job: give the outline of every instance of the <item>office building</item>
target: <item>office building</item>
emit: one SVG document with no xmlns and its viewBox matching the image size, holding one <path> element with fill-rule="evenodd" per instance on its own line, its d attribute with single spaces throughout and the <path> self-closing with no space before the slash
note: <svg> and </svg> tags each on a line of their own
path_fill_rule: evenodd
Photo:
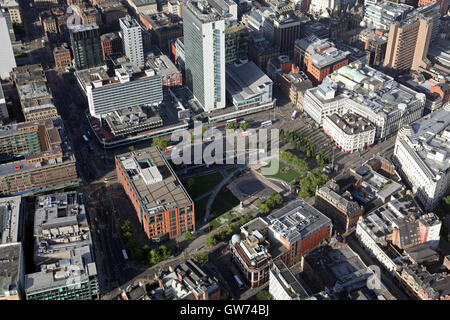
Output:
<svg viewBox="0 0 450 320">
<path fill-rule="evenodd" d="M 24 210 L 25 205 L 22 200 L 21 196 L 15 196 L 13 197 L 8 197 L 0 198 L 0 245 L 10 243 L 14 243 L 22 241 Z"/>
<path fill-rule="evenodd" d="M 353 174 L 349 171 L 345 171 L 321 187 L 316 190 L 314 206 L 333 220 L 333 226 L 341 232 L 347 232 L 356 226 L 359 219 L 363 214 L 364 210 L 362 206 L 353 198 L 352 193 L 361 181 L 358 176 Z"/>
<path fill-rule="evenodd" d="M 162 54 L 158 56 L 152 55 L 148 56 L 145 65 L 151 69 L 157 70 L 161 78 L 163 87 L 177 87 L 183 85 L 183 81 L 182 74 L 173 63 L 168 56 Z"/>
<path fill-rule="evenodd" d="M 0 153 L 9 161 L 0 165 L 0 195 L 6 196 L 12 194 L 25 193 L 29 194 L 38 191 L 58 189 L 71 186 L 75 186 L 79 184 L 75 162 L 75 157 L 72 152 L 63 128 L 62 122 L 60 118 L 56 118 L 29 122 L 26 122 L 0 127 L 0 144 L 2 147 Z M 16 160 L 19 155 L 22 159 Z"/>
<path fill-rule="evenodd" d="M 158 10 L 158 1 L 156 0 L 126 0 L 127 4 L 129 5 L 136 15 L 137 15 L 144 12 L 157 12 Z"/>
<path fill-rule="evenodd" d="M 421 238 L 418 220 L 423 215 L 423 211 L 419 208 L 410 196 L 405 196 L 394 199 L 377 209 L 366 215 L 358 221 L 355 235 L 366 250 L 372 255 L 390 272 L 394 274 L 400 270 L 404 264 L 403 259 L 398 251 L 400 249 L 405 249 L 416 246 L 422 243 L 427 243 L 426 238 Z M 436 243 L 435 240 L 430 240 L 432 245 Z M 429 220 L 425 216 L 424 220 Z M 435 238 L 432 235 L 431 239 Z"/>
<path fill-rule="evenodd" d="M 0 10 L 0 42 L 3 44 L 0 47 L 0 79 L 4 80 L 9 79 L 11 70 L 16 67 L 16 63 L 12 46 L 10 36 L 9 30 L 6 18 Z"/>
<path fill-rule="evenodd" d="M 401 286 L 406 289 L 409 295 L 414 298 L 420 300 L 450 300 L 450 277 L 446 272 L 442 273 L 431 273 L 424 267 L 415 263 L 403 269 L 401 273 Z"/>
<path fill-rule="evenodd" d="M 249 41 L 249 50 L 248 54 L 250 59 L 263 71 L 266 72 L 267 68 L 267 64 L 269 60 L 274 57 L 278 57 L 280 54 L 280 48 L 269 41 L 265 39 L 265 37 L 261 35 L 255 34 L 250 34 Z"/>
<path fill-rule="evenodd" d="M 370 277 L 374 276 L 374 271 L 367 267 L 357 254 L 346 244 L 341 243 L 337 243 L 332 246 L 327 245 L 319 247 L 302 257 L 301 266 L 302 273 L 308 281 L 313 287 L 315 292 L 324 290 L 338 299 L 345 299 L 355 293 L 359 293 L 360 290 L 370 290 L 375 300 L 396 300 L 380 280 L 379 284 L 379 288 L 367 288 L 367 284 Z"/>
<path fill-rule="evenodd" d="M 159 300 L 219 300 L 221 297 L 221 290 L 217 279 L 209 275 L 195 262 L 190 259 L 174 267 L 170 266 L 168 269 L 155 274 L 155 279 L 160 287 L 150 292 L 152 299 Z"/>
<path fill-rule="evenodd" d="M 180 1 L 178 0 L 169 0 L 168 3 L 168 13 L 180 17 L 178 18 L 182 18 L 182 9 L 181 11 L 182 6 Z"/>
<path fill-rule="evenodd" d="M 238 6 L 236 2 L 232 0 L 209 0 L 210 5 L 220 13 L 221 15 L 231 19 L 232 20 L 238 20 Z"/>
<path fill-rule="evenodd" d="M 66 250 L 69 258 L 63 258 L 56 262 L 42 265 L 40 271 L 25 275 L 24 284 L 24 288 L 26 300 L 93 300 L 99 298 L 99 289 L 97 277 L 97 272 L 92 250 L 90 246 L 86 246 L 71 248 L 67 245 Z"/>
<path fill-rule="evenodd" d="M 268 228 L 268 239 L 271 244 L 271 254 L 274 260 L 282 259 L 288 267 L 300 261 L 302 256 L 313 249 L 318 246 L 331 236 L 332 228 L 331 220 L 316 209 L 302 200 L 296 200 L 267 216 Z"/>
<path fill-rule="evenodd" d="M 376 127 L 375 142 L 396 133 L 403 125 L 414 122 L 422 116 L 426 99 L 425 95 L 414 91 L 405 86 L 398 83 L 391 77 L 372 68 L 359 63 L 355 63 L 342 67 L 328 76 L 324 80 L 318 87 L 306 90 L 304 111 L 321 126 L 326 115 L 334 114 L 343 115 L 348 112 L 362 117 Z"/>
<path fill-rule="evenodd" d="M 114 69 L 115 77 L 110 77 L 102 67 L 94 68 L 75 72 L 75 75 L 81 88 L 86 95 L 88 101 L 90 114 L 94 117 L 101 118 L 114 111 L 130 107 L 141 106 L 156 106 L 160 104 L 163 99 L 161 76 L 149 69 L 144 71 L 130 64 L 122 64 L 121 68 Z"/>
<path fill-rule="evenodd" d="M 300 36 L 300 21 L 297 16 L 291 13 L 277 15 L 273 20 L 274 36 L 273 41 L 280 49 L 280 54 L 288 55 L 292 57 L 294 50 L 294 43 Z"/>
<path fill-rule="evenodd" d="M 340 148 L 344 151 L 349 152 L 360 151 L 374 144 L 376 128 L 372 124 L 361 117 L 353 114 L 348 113 L 341 116 L 337 114 L 327 115 L 323 121 L 323 130 L 336 144 Z"/>
<path fill-rule="evenodd" d="M 183 25 L 185 56 L 186 82 L 189 88 L 202 107 L 204 111 L 209 112 L 219 109 L 225 108 L 226 104 L 225 93 L 226 89 L 225 82 L 225 22 L 222 16 L 206 2 L 194 1 L 188 1 L 183 7 Z"/>
<path fill-rule="evenodd" d="M 140 68 L 144 67 L 144 55 L 141 28 L 137 21 L 133 17 L 127 16 L 118 20 L 120 25 L 122 39 L 123 49 L 125 54 L 129 59 L 131 63 Z"/>
<path fill-rule="evenodd" d="M 105 24 L 105 25 L 109 26 L 114 23 L 116 23 L 119 19 L 128 15 L 128 11 L 126 7 L 121 3 L 113 0 L 105 0 L 107 1 L 103 1 L 97 5 L 100 11 Z"/>
<path fill-rule="evenodd" d="M 68 25 L 69 30 L 71 45 L 74 57 L 74 65 L 77 70 L 90 68 L 99 66 L 103 64 L 101 44 L 100 43 L 99 27 L 95 23 L 79 25 Z"/>
<path fill-rule="evenodd" d="M 33 258 L 38 271 L 25 276 L 24 290 L 27 300 L 90 300 L 98 298 L 99 294 L 96 265 L 94 260 L 92 242 L 84 204 L 80 203 L 82 195 L 75 192 L 68 192 L 45 195 L 38 197 L 36 201 L 36 209 L 34 215 L 34 225 L 33 232 L 35 244 Z"/>
<path fill-rule="evenodd" d="M 64 44 L 62 45 L 54 48 L 53 53 L 53 55 L 55 63 L 55 67 L 60 69 L 69 68 L 71 67 L 72 63 L 71 55 L 70 50 L 67 46 L 67 45 Z"/>
<path fill-rule="evenodd" d="M 241 235 L 237 234 L 233 235 L 229 244 L 231 259 L 239 269 L 245 281 L 249 283 L 252 288 L 261 286 L 269 280 L 269 271 L 272 259 L 268 249 L 269 244 L 267 241 L 267 222 L 263 219 L 257 218 L 241 226 Z"/>
<path fill-rule="evenodd" d="M 271 266 L 269 273 L 269 292 L 274 300 L 303 300 L 309 297 L 306 291 L 291 271 L 282 260 L 276 260 Z"/>
<path fill-rule="evenodd" d="M 303 71 L 298 72 L 294 72 L 284 73 L 279 80 L 280 87 L 286 96 L 288 96 L 294 107 L 298 109 L 299 111 L 303 111 L 304 101 L 304 95 L 307 89 L 314 87 L 311 81 Z"/>
<path fill-rule="evenodd" d="M 394 154 L 394 160 L 398 166 L 400 174 L 410 185 L 420 201 L 427 210 L 433 210 L 438 204 L 450 187 L 450 165 L 449 161 L 450 147 L 450 105 L 448 102 L 442 109 L 434 112 L 411 125 L 405 127 L 398 133 L 395 145 Z"/>
<path fill-rule="evenodd" d="M 294 63 L 295 63 L 306 72 L 306 73 L 315 84 L 320 84 L 327 75 L 330 74 L 349 63 L 349 58 L 350 52 L 337 49 L 329 40 L 311 37 L 295 40 L 295 46 Z"/>
<path fill-rule="evenodd" d="M 392 24 L 398 21 L 401 21 L 406 18 L 407 14 L 413 11 L 414 7 L 406 4 L 400 3 L 396 3 L 389 1 L 382 1 L 373 4 L 369 4 L 365 7 L 364 12 L 363 22 L 362 26 L 367 27 L 371 29 L 377 29 L 383 31 L 389 31 Z"/>
<path fill-rule="evenodd" d="M 389 30 L 388 39 L 384 63 L 385 67 L 389 68 L 396 71 L 415 70 L 426 69 L 429 63 L 427 57 L 428 49 L 431 41 L 435 38 L 439 28 L 439 8 L 437 4 L 430 4 L 426 6 L 418 8 L 406 16 L 403 20 L 392 23 Z"/>
<path fill-rule="evenodd" d="M 24 300 L 23 288 L 25 271 L 24 255 L 21 242 L 11 242 L 13 243 L 0 244 L 0 300 Z"/>
<path fill-rule="evenodd" d="M 0 8 L 1 8 L 8 12 L 12 23 L 22 24 L 22 16 L 20 8 L 18 1 L 14 0 L 1 0 L 0 3 Z"/>
<path fill-rule="evenodd" d="M 112 54 L 123 53 L 122 39 L 120 38 L 119 33 L 120 32 L 110 32 L 112 33 L 108 33 L 101 35 L 100 40 L 101 43 L 103 60 L 109 60 L 109 55 Z"/>
<path fill-rule="evenodd" d="M 58 116 L 57 108 L 53 103 L 53 97 L 47 84 L 47 80 L 43 69 L 41 65 L 36 64 L 34 65 L 27 65 L 14 68 L 11 73 L 11 77 L 16 87 L 25 121 L 30 121 L 54 118 Z"/>
<path fill-rule="evenodd" d="M 439 4 L 441 17 L 446 15 L 448 11 L 449 1 L 447 0 L 419 0 L 418 3 L 418 7 L 426 6 L 427 5 L 431 3 L 435 3 Z"/>
<path fill-rule="evenodd" d="M 227 66 L 240 60 L 248 60 L 248 53 L 249 31 L 247 27 L 237 20 L 225 20 L 225 62 Z"/>
<path fill-rule="evenodd" d="M 167 48 L 170 41 L 178 38 L 183 36 L 183 26 L 180 22 L 180 18 L 177 16 L 171 15 L 164 12 L 155 12 L 150 14 L 144 13 L 140 14 L 140 21 L 150 33 L 152 38 L 152 43 L 156 44 L 160 48 Z"/>
<path fill-rule="evenodd" d="M 94 7 L 84 7 L 82 10 L 81 16 L 81 20 L 82 24 L 96 23 L 99 26 L 103 25 L 102 24 L 102 18 L 100 12 Z"/>
<path fill-rule="evenodd" d="M 271 79 L 265 74 L 251 61 L 244 63 L 234 64 L 226 67 L 226 88 L 227 94 L 235 107 L 238 109 L 245 108 L 257 108 L 264 110 L 265 106 L 268 108 L 273 108 L 274 104 L 272 95 L 273 83 Z"/>
<path fill-rule="evenodd" d="M 410 72 L 412 73 L 399 77 L 399 81 L 414 90 L 426 94 L 425 114 L 436 111 L 441 108 L 444 103 L 444 99 L 447 99 L 450 94 L 450 86 L 444 81 L 438 81 L 432 78 L 428 80 L 423 73 L 417 72 Z"/>
<path fill-rule="evenodd" d="M 115 158 L 117 176 L 124 189 L 135 209 L 136 213 L 145 233 L 149 239 L 163 238 L 166 237 L 173 239 L 180 236 L 186 232 L 191 232 L 195 231 L 195 214 L 193 202 L 167 161 L 157 147 L 151 147 L 137 152 L 133 152 L 120 155 Z"/>
<path fill-rule="evenodd" d="M 35 0 L 34 3 L 35 7 L 39 10 L 46 10 L 50 9 L 54 7 L 58 7 L 59 5 L 59 1 L 57 0 Z"/>
</svg>

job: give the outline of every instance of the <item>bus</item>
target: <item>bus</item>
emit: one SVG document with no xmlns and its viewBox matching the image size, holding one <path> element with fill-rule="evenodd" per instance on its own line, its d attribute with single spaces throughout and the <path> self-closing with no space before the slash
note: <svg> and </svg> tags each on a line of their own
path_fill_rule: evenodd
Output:
<svg viewBox="0 0 450 320">
<path fill-rule="evenodd" d="M 87 137 L 85 136 L 87 135 L 84 135 L 82 136 L 86 143 L 87 142 L 89 141 Z"/>
<path fill-rule="evenodd" d="M 235 122 L 233 123 L 237 124 L 237 119 L 229 119 L 231 120 L 227 120 L 226 123 L 227 124 L 231 122 Z"/>
<path fill-rule="evenodd" d="M 125 249 L 122 250 L 122 251 L 124 259 L 127 260 L 128 260 L 128 257 Z"/>
<path fill-rule="evenodd" d="M 238 275 L 235 275 L 233 276 L 236 283 L 241 291 L 244 289 L 244 285 L 242 281 L 241 280 Z"/>
<path fill-rule="evenodd" d="M 263 128 L 267 127 L 272 125 L 272 120 L 270 120 L 262 122 L 260 127 Z"/>
</svg>

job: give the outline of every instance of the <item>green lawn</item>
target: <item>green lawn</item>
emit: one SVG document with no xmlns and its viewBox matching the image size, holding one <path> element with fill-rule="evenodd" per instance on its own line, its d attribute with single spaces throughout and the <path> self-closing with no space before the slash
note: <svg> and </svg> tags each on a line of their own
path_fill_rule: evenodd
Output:
<svg viewBox="0 0 450 320">
<path fill-rule="evenodd" d="M 236 206 L 240 204 L 240 203 L 239 199 L 234 196 L 230 190 L 225 188 L 225 189 L 221 190 L 215 199 L 214 199 L 211 210 L 211 213 L 214 212 L 218 215 L 224 214 L 226 212 L 230 210 Z M 225 192 L 223 191 L 226 190 Z"/>
<path fill-rule="evenodd" d="M 209 224 L 211 229 L 212 230 L 216 229 L 222 225 L 229 222 L 234 218 L 238 216 L 238 214 L 232 211 L 230 212 L 229 212 L 217 217 L 211 221 L 210 222 Z"/>
<path fill-rule="evenodd" d="M 289 183 L 295 179 L 301 176 L 301 174 L 295 170 L 291 168 L 289 168 L 284 172 L 282 172 L 285 167 L 286 169 L 286 165 L 281 161 L 279 163 L 279 168 L 278 172 L 274 175 L 270 175 L 267 177 L 272 177 L 280 179 L 285 181 Z M 266 166 L 262 167 L 262 168 L 267 167 L 269 167 L 271 163 L 269 162 Z M 261 172 L 261 168 L 258 171 Z"/>
<path fill-rule="evenodd" d="M 196 201 L 195 202 L 195 216 L 196 220 L 200 221 L 205 215 L 206 211 L 206 207 L 209 197 L 208 195 L 207 197 L 200 199 L 202 200 Z"/>
<path fill-rule="evenodd" d="M 216 173 L 210 174 L 203 176 L 182 180 L 182 182 L 189 194 L 193 200 L 198 197 L 211 190 L 216 186 L 223 180 L 223 176 L 217 172 Z"/>
</svg>

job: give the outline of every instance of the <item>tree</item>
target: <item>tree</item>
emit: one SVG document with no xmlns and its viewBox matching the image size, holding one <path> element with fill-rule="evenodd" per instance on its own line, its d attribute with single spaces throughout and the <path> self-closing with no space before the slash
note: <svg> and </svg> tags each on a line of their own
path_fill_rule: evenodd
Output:
<svg viewBox="0 0 450 320">
<path fill-rule="evenodd" d="M 167 141 L 160 137 L 157 137 L 153 138 L 152 142 L 152 146 L 157 146 L 161 148 L 162 149 L 163 149 L 168 146 L 168 142 Z"/>
<path fill-rule="evenodd" d="M 258 211 L 263 214 L 266 214 L 270 212 L 270 209 L 268 205 L 264 203 L 263 203 L 258 206 Z"/>
<path fill-rule="evenodd" d="M 329 179 L 327 175 L 323 174 L 320 170 L 315 170 L 313 171 L 308 173 L 304 178 L 300 180 L 300 194 L 299 192 L 300 197 L 305 198 L 310 197 L 315 193 L 316 187 L 320 187 L 324 185 Z"/>
<path fill-rule="evenodd" d="M 207 237 L 206 242 L 205 241 L 206 246 L 211 247 L 217 244 L 217 241 L 214 235 L 209 235 L 211 236 Z"/>
<path fill-rule="evenodd" d="M 256 295 L 257 299 L 258 300 L 271 300 L 273 299 L 270 293 L 264 290 L 263 290 L 259 292 L 258 291 L 257 297 Z"/>
<path fill-rule="evenodd" d="M 270 209 L 274 208 L 276 205 L 275 201 L 272 199 L 270 198 L 266 200 L 265 203 Z"/>
<path fill-rule="evenodd" d="M 280 129 L 279 134 L 279 138 L 282 142 L 284 140 L 285 136 L 284 130 L 282 129 Z"/>
<path fill-rule="evenodd" d="M 280 194 L 276 193 L 272 193 L 270 197 L 270 199 L 272 199 L 274 201 L 275 205 L 279 205 L 283 202 L 283 198 Z"/>
<path fill-rule="evenodd" d="M 239 125 L 239 127 L 241 130 L 246 131 L 249 125 L 247 122 L 241 122 Z"/>
<path fill-rule="evenodd" d="M 195 255 L 194 259 L 199 265 L 204 264 L 208 262 L 209 260 L 209 259 L 208 255 L 203 252 L 200 252 Z"/>
<path fill-rule="evenodd" d="M 248 212 L 246 212 L 244 216 L 245 223 L 249 222 L 249 221 L 253 220 L 253 219 L 252 215 Z"/>
<path fill-rule="evenodd" d="M 192 240 L 194 237 L 194 235 L 190 232 L 189 231 L 184 234 L 184 239 L 187 240 Z"/>
<path fill-rule="evenodd" d="M 226 129 L 234 130 L 235 128 L 235 123 L 233 122 L 229 122 L 228 124 L 227 122 Z"/>
</svg>

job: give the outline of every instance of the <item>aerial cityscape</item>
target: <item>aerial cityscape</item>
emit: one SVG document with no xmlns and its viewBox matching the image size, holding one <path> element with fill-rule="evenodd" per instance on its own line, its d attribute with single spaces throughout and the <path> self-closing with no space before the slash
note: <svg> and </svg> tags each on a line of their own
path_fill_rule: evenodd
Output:
<svg viewBox="0 0 450 320">
<path fill-rule="evenodd" d="M 191 301 L 178 314 L 213 316 L 222 310 L 194 308 L 193 300 L 253 300 L 246 312 L 228 305 L 224 313 L 270 315 L 268 300 L 450 300 L 450 1 L 444 0 L 0 0 L 0 300 L 174 300 Z"/>
</svg>

